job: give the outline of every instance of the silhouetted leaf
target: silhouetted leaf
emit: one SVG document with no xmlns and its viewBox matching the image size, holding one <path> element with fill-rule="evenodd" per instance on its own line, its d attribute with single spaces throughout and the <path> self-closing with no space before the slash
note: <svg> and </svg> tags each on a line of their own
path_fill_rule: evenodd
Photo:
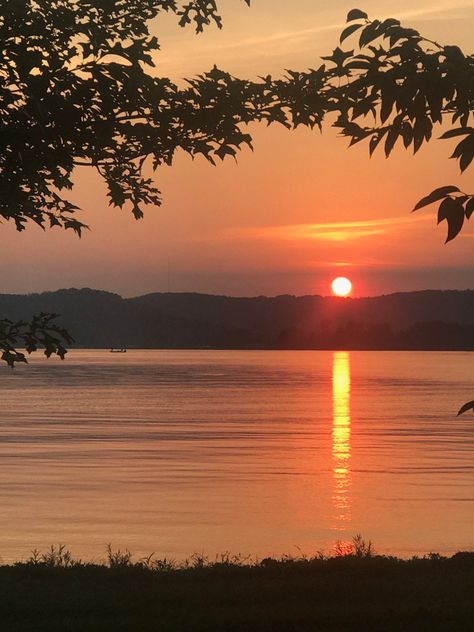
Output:
<svg viewBox="0 0 474 632">
<path fill-rule="evenodd" d="M 425 138 L 426 125 L 426 121 L 427 121 L 426 117 L 422 116 L 423 117 L 416 117 L 415 122 L 413 128 L 413 142 L 414 154 L 416 154 L 422 145 Z"/>
<path fill-rule="evenodd" d="M 465 216 L 463 203 L 460 199 L 447 197 L 441 202 L 438 212 L 438 224 L 442 221 L 446 220 L 448 225 L 448 231 L 446 241 L 445 243 L 447 243 L 456 237 L 462 228 Z"/>
<path fill-rule="evenodd" d="M 403 140 L 404 148 L 408 148 L 413 140 L 413 130 L 409 122 L 404 121 L 401 128 L 401 132 Z"/>
<path fill-rule="evenodd" d="M 474 410 L 474 400 L 466 403 L 460 408 L 457 414 L 457 416 L 458 416 L 468 411 L 469 410 Z"/>
<path fill-rule="evenodd" d="M 387 32 L 389 28 L 397 27 L 400 26 L 400 21 L 396 19 L 392 18 L 386 18 L 382 23 L 382 25 L 384 32 Z"/>
<path fill-rule="evenodd" d="M 471 197 L 467 203 L 466 202 L 465 210 L 465 214 L 467 219 L 470 219 L 471 216 L 474 211 L 474 197 Z"/>
<path fill-rule="evenodd" d="M 359 19 L 367 19 L 368 15 L 363 11 L 359 9 L 353 9 L 348 12 L 346 22 L 348 22 Z"/>
<path fill-rule="evenodd" d="M 421 199 L 415 206 L 413 210 L 414 211 L 440 200 L 448 195 L 452 193 L 459 192 L 459 188 L 452 185 L 442 187 L 438 188 L 433 191 L 427 196 Z"/>
<path fill-rule="evenodd" d="M 464 172 L 465 170 L 471 163 L 474 158 L 474 146 L 470 148 L 470 149 L 465 151 L 462 155 L 460 159 L 460 166 L 461 172 Z"/>
<path fill-rule="evenodd" d="M 468 127 L 460 127 L 462 128 L 457 128 L 449 130 L 444 133 L 440 136 L 440 139 L 447 139 L 455 137 L 461 135 L 466 135 L 474 132 L 474 128 Z"/>
<path fill-rule="evenodd" d="M 392 126 L 389 130 L 385 143 L 385 147 L 384 148 L 386 157 L 388 157 L 393 149 L 394 146 L 399 135 L 400 131 L 398 127 Z"/>
<path fill-rule="evenodd" d="M 341 48 L 337 47 L 333 52 L 331 56 L 322 57 L 322 59 L 332 61 L 336 66 L 341 67 L 346 59 L 350 58 L 353 54 L 354 50 L 348 51 L 343 51 Z"/>
<path fill-rule="evenodd" d="M 373 135 L 369 142 L 369 155 L 372 156 L 379 143 L 380 143 L 384 136 L 384 132 L 380 132 L 374 135 Z"/>
<path fill-rule="evenodd" d="M 359 41 L 359 45 L 361 48 L 365 46 L 377 38 L 381 34 L 380 29 L 381 24 L 379 20 L 375 20 L 368 24 L 363 30 L 360 36 Z"/>
<path fill-rule="evenodd" d="M 462 172 L 468 167 L 474 158 L 474 134 L 471 134 L 468 136 L 457 145 L 451 157 L 454 158 L 459 158 L 460 168 Z"/>
<path fill-rule="evenodd" d="M 362 24 L 352 24 L 345 28 L 342 32 L 339 40 L 341 44 L 346 39 L 356 31 L 362 27 Z"/>
</svg>

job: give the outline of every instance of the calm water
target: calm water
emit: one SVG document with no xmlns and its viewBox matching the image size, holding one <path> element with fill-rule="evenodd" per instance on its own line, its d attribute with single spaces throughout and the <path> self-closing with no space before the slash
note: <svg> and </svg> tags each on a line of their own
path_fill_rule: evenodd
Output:
<svg viewBox="0 0 474 632">
<path fill-rule="evenodd" d="M 0 368 L 1 401 L 0 414 L 0 557 L 4 562 L 27 557 L 31 549 L 65 542 L 77 556 L 98 560 L 104 557 L 105 544 L 131 549 L 138 556 L 154 552 L 181 560 L 194 552 L 212 555 L 226 551 L 258 556 L 330 550 L 336 541 L 345 541 L 358 532 L 373 540 L 378 551 L 406 554 L 474 548 L 474 417 L 454 417 L 458 406 L 474 396 L 473 353 L 132 351 L 122 355 L 99 351 L 73 351 L 65 362 L 35 358 L 28 367 Z"/>
</svg>

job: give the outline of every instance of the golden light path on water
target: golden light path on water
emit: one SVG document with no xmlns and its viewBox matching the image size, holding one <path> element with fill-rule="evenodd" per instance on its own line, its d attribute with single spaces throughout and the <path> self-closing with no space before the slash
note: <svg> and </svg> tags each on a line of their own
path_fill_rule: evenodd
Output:
<svg viewBox="0 0 474 632">
<path fill-rule="evenodd" d="M 351 442 L 350 392 L 351 386 L 349 352 L 336 352 L 333 354 L 332 373 L 333 415 L 332 435 L 333 483 L 332 497 L 333 515 L 333 529 L 341 532 L 346 530 L 346 525 L 351 521 L 351 472 L 350 468 L 351 450 Z"/>
</svg>

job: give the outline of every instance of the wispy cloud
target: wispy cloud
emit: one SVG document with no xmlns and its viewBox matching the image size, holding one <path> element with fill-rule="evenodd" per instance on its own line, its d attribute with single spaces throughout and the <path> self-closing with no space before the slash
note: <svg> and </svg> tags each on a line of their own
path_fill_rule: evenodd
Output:
<svg viewBox="0 0 474 632">
<path fill-rule="evenodd" d="M 274 226 L 230 229 L 220 233 L 220 238 L 241 239 L 299 241 L 297 240 L 330 241 L 337 242 L 364 238 L 379 235 L 392 233 L 409 224 L 432 221 L 432 216 L 423 215 L 416 217 L 388 218 L 341 222 L 282 225 Z"/>
<path fill-rule="evenodd" d="M 450 2 L 439 4 L 435 6 L 428 6 L 397 12 L 395 16 L 393 11 L 386 14 L 380 13 L 375 14 L 371 17 L 383 20 L 390 17 L 395 17 L 400 20 L 418 19 L 419 20 L 445 20 L 448 16 L 452 19 L 462 19 L 464 14 L 452 14 L 455 10 L 474 9 L 474 5 L 472 0 L 466 0 L 455 3 Z M 259 38 L 257 37 L 243 41 L 245 45 L 254 45 L 285 41 L 294 42 L 322 32 L 338 31 L 344 28 L 346 24 L 343 20 L 329 24 L 323 25 L 317 25 L 303 29 L 281 32 Z M 237 44 L 229 43 L 221 48 L 233 48 Z M 242 41 L 237 45 L 242 46 Z"/>
<path fill-rule="evenodd" d="M 212 54 L 214 59 L 224 58 L 238 50 L 240 55 L 246 57 L 254 55 L 257 48 L 259 56 L 282 56 L 294 49 L 301 50 L 302 46 L 308 44 L 314 51 L 315 45 L 313 37 L 319 34 L 331 32 L 339 32 L 346 26 L 343 20 L 326 24 L 319 24 L 303 29 L 296 29 L 240 39 L 236 41 L 229 41 L 218 44 L 214 42 L 209 46 L 200 47 L 197 56 L 202 57 Z M 373 12 L 373 17 L 380 19 L 385 19 L 389 17 L 395 17 L 401 20 L 433 21 L 450 19 L 455 20 L 465 19 L 464 9 L 474 9 L 473 0 L 461 0 L 457 2 L 443 2 L 433 6 L 427 6 L 385 13 Z M 161 66 L 172 60 L 160 55 L 159 62 Z"/>
<path fill-rule="evenodd" d="M 453 11 L 468 9 L 473 9 L 474 7 L 472 0 L 466 0 L 458 2 L 446 2 L 433 6 L 428 6 L 404 11 L 397 15 L 398 19 L 410 19 L 414 18 L 418 19 L 435 20 L 435 19 L 446 20 L 446 18 L 455 19 L 461 19 L 464 17 L 462 13 L 454 14 Z"/>
</svg>

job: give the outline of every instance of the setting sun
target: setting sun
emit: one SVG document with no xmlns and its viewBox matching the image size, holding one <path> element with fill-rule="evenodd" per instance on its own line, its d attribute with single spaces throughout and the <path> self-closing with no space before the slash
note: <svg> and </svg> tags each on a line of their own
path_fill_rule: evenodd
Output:
<svg viewBox="0 0 474 632">
<path fill-rule="evenodd" d="M 339 277 L 334 279 L 331 285 L 331 288 L 334 294 L 339 297 L 347 297 L 351 293 L 352 289 L 352 284 L 350 280 L 344 277 Z"/>
</svg>

